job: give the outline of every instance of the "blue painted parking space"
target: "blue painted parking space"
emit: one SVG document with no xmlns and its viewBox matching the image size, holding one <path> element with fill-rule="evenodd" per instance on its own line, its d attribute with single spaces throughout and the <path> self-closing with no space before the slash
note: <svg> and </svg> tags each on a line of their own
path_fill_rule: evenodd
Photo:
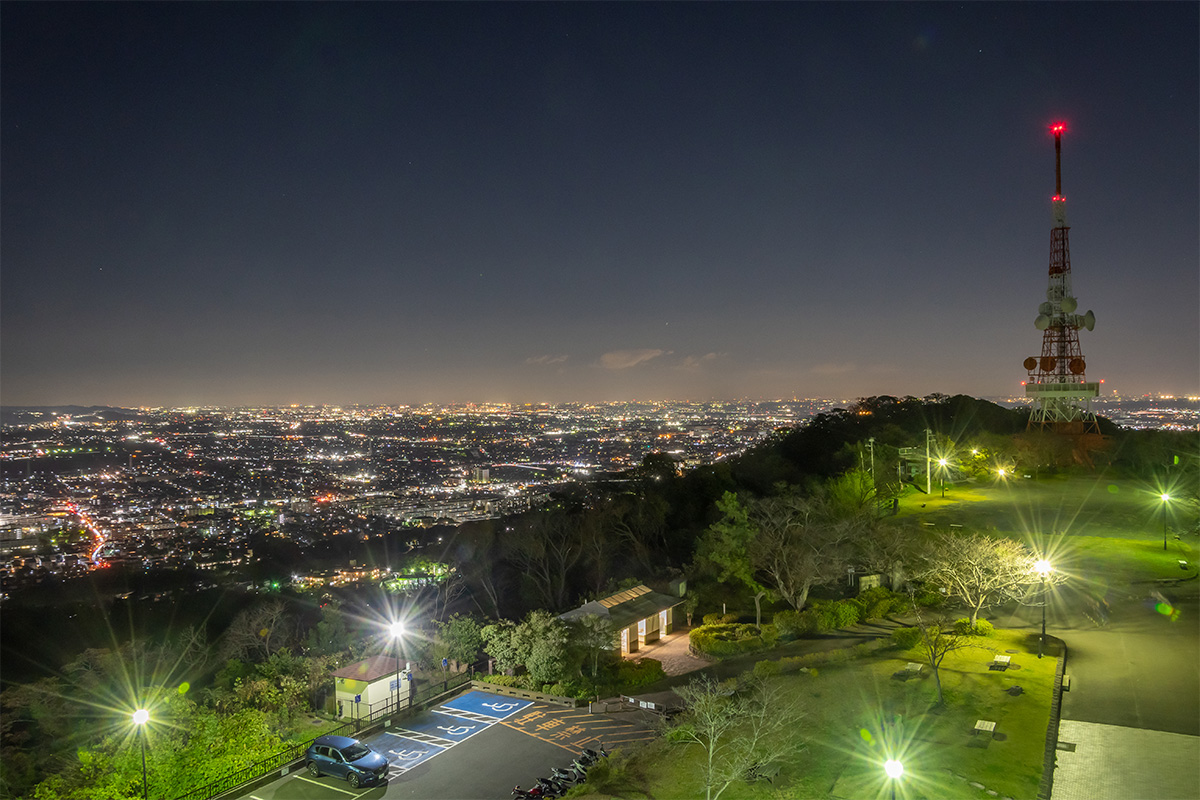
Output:
<svg viewBox="0 0 1200 800">
<path fill-rule="evenodd" d="M 502 720 L 531 705 L 533 701 L 504 697 L 480 691 L 471 691 L 442 705 L 438 710 L 447 708 L 491 718 L 495 720 Z"/>
<path fill-rule="evenodd" d="M 413 732 L 424 734 L 457 743 L 481 731 L 494 722 L 481 720 L 468 720 L 456 715 L 447 714 L 435 709 L 431 714 L 402 722 L 396 732 L 400 733 Z"/>
<path fill-rule="evenodd" d="M 411 769 L 428 760 L 446 751 L 447 747 L 426 741 L 422 741 L 404 736 L 389 733 L 379 737 L 374 737 L 375 746 L 383 753 L 394 766 L 407 770 Z"/>
</svg>

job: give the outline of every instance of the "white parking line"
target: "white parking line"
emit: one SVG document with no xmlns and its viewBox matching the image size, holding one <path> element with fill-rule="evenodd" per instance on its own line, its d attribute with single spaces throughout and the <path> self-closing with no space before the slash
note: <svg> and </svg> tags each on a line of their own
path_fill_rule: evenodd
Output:
<svg viewBox="0 0 1200 800">
<path fill-rule="evenodd" d="M 337 791 L 357 798 L 361 796 L 361 793 L 357 793 L 324 783 L 322 783 L 302 775 L 297 775 L 296 778 L 319 786 Z"/>
</svg>

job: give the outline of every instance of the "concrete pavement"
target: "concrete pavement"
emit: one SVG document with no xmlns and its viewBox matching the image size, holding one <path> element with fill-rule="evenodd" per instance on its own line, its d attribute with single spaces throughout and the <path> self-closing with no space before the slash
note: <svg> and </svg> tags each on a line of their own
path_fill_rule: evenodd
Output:
<svg viewBox="0 0 1200 800">
<path fill-rule="evenodd" d="M 1110 618 L 1103 627 L 1083 612 L 1090 610 L 1086 597 L 1066 591 L 1049 608 L 1048 631 L 1066 641 L 1068 652 L 1066 671 L 1071 679 L 1070 691 L 1064 694 L 1052 800 L 1193 800 L 1200 797 L 1200 593 L 1195 582 L 1171 584 L 1145 584 L 1109 594 Z M 1040 607 L 1017 607 L 999 615 L 997 625 L 1040 629 Z"/>
</svg>

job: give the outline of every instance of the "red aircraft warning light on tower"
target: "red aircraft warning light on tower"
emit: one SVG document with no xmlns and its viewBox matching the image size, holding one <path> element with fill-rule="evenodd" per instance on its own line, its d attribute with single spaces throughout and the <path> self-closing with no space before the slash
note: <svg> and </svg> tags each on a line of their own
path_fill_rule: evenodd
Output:
<svg viewBox="0 0 1200 800">
<path fill-rule="evenodd" d="M 1076 313 L 1078 303 L 1072 292 L 1068 232 L 1061 181 L 1061 138 L 1066 126 L 1057 122 L 1050 129 L 1055 139 L 1056 165 L 1056 191 L 1052 201 L 1053 222 L 1046 301 L 1040 304 L 1034 324 L 1043 334 L 1041 356 L 1025 358 L 1024 366 L 1027 371 L 1026 394 L 1034 402 L 1028 428 L 1069 435 L 1100 433 L 1090 401 L 1099 394 L 1099 383 L 1085 381 L 1086 364 L 1080 348 L 1078 332 L 1082 328 L 1093 330 L 1096 316 L 1090 310 L 1082 315 Z"/>
</svg>

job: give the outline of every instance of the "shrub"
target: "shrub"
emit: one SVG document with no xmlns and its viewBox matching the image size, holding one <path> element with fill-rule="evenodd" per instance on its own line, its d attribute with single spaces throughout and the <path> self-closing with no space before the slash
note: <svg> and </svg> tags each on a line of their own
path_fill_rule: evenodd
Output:
<svg viewBox="0 0 1200 800">
<path fill-rule="evenodd" d="M 802 616 L 801 612 L 790 610 L 778 612 L 774 615 L 773 622 L 781 640 L 788 641 L 795 639 L 806 633 L 810 632 L 806 626 L 807 619 Z"/>
<path fill-rule="evenodd" d="M 702 625 L 706 626 L 720 624 L 723 615 L 715 613 L 711 613 L 709 614 L 705 614 L 702 618 Z"/>
<path fill-rule="evenodd" d="M 992 634 L 994 630 L 993 624 L 986 620 L 982 619 L 977 620 L 976 624 L 972 626 L 969 619 L 964 617 L 956 620 L 954 624 L 954 631 L 960 635 L 979 636 L 988 636 Z"/>
<path fill-rule="evenodd" d="M 779 675 L 782 670 L 782 666 L 779 661 L 766 660 L 756 662 L 753 668 L 753 673 L 756 677 L 763 678 Z"/>
<path fill-rule="evenodd" d="M 690 644 L 701 653 L 716 658 L 724 658 L 769 648 L 762 634 L 753 624 L 719 624 L 701 626 L 692 630 L 689 634 Z"/>
<path fill-rule="evenodd" d="M 773 648 L 778 644 L 780 637 L 777 626 L 773 624 L 767 624 L 762 626 L 760 635 L 764 645 L 768 648 Z"/>
<path fill-rule="evenodd" d="M 865 620 L 879 619 L 885 617 L 900 606 L 903 598 L 884 587 L 874 587 L 861 592 L 855 600 L 860 609 L 860 619 Z"/>
<path fill-rule="evenodd" d="M 925 608 L 932 608 L 939 607 L 944 603 L 946 598 L 940 592 L 933 590 L 923 590 L 915 595 L 915 601 L 918 606 Z"/>
<path fill-rule="evenodd" d="M 916 646 L 921 640 L 921 630 L 917 627 L 904 627 L 893 630 L 891 638 L 893 643 L 898 649 L 905 650 L 909 650 Z"/>
<path fill-rule="evenodd" d="M 665 677 L 661 662 L 651 658 L 644 658 L 636 662 L 625 660 L 618 662 L 615 672 L 614 681 L 620 689 L 636 689 L 653 683 Z"/>
<path fill-rule="evenodd" d="M 531 690 L 535 690 L 531 683 L 528 675 L 520 675 L 514 676 L 499 674 L 491 675 L 480 675 L 479 679 L 485 682 L 507 687 Z"/>
<path fill-rule="evenodd" d="M 811 609 L 815 623 L 816 630 L 824 632 L 846 627 L 856 624 L 860 618 L 861 608 L 852 600 L 841 600 L 833 602 L 821 601 L 814 601 Z"/>
</svg>

